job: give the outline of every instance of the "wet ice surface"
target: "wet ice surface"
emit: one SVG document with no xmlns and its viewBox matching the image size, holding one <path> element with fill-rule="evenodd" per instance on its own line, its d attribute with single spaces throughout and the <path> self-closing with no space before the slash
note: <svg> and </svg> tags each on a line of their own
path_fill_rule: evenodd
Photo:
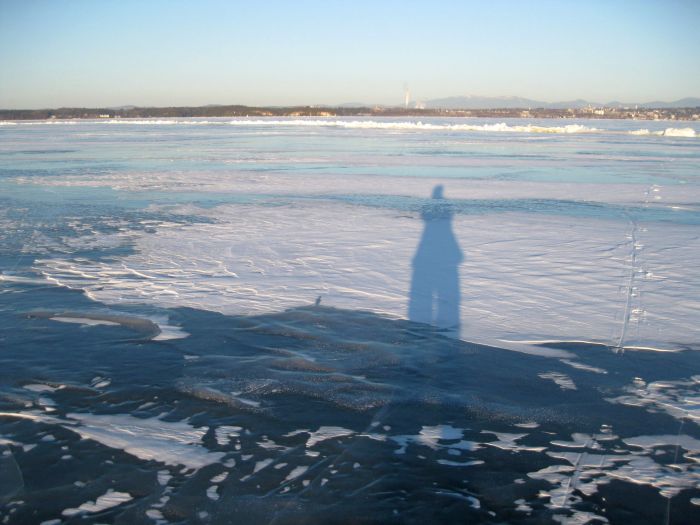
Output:
<svg viewBox="0 0 700 525">
<path fill-rule="evenodd" d="M 170 312 L 191 336 L 166 342 L 130 339 L 126 326 L 95 325 L 84 328 L 39 317 L 1 316 L 8 350 L 3 361 L 0 421 L 4 465 L 16 465 L 22 476 L 3 480 L 4 505 L 12 523 L 97 514 L 103 522 L 134 522 L 146 518 L 165 522 L 226 523 L 234 514 L 258 523 L 328 522 L 353 511 L 361 521 L 453 521 L 510 522 L 533 517 L 540 521 L 662 521 L 669 505 L 671 523 L 692 523 L 698 516 L 700 433 L 689 402 L 700 394 L 696 378 L 688 376 L 691 353 L 620 355 L 592 345 L 566 346 L 579 364 L 595 363 L 612 372 L 605 374 L 569 365 L 566 359 L 535 356 L 460 342 L 413 324 L 357 312 L 313 306 L 265 316 L 228 316 L 185 308 Z M 38 289 L 23 285 L 13 291 L 17 300 L 34 303 Z M 79 305 L 87 301 L 61 288 L 50 291 Z M 550 378 L 562 376 L 576 383 L 576 389 L 563 388 Z M 7 333 L 8 322 L 21 329 L 22 336 Z"/>
<path fill-rule="evenodd" d="M 436 121 L 435 125 L 318 124 L 98 123 L 16 125 L 1 128 L 0 211 L 0 523 L 228 523 L 234 518 L 250 523 L 390 522 L 693 523 L 700 521 L 700 451 L 698 355 L 699 239 L 698 141 L 694 133 L 665 133 L 669 123 L 651 123 L 643 136 L 635 123 L 581 123 L 585 128 L 543 131 L 518 124 L 461 128 Z M 414 252 L 425 227 L 425 209 L 436 184 L 444 184 L 452 231 L 465 260 L 459 267 L 461 334 L 406 321 Z"/>
</svg>

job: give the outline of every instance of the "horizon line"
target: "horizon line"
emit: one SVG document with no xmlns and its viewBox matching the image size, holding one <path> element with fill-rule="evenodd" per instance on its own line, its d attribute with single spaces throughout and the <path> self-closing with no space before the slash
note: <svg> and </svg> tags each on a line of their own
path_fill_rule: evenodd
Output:
<svg viewBox="0 0 700 525">
<path fill-rule="evenodd" d="M 564 104 L 576 102 L 599 108 L 615 106 L 631 107 L 635 106 L 648 109 L 683 109 L 700 107 L 700 97 L 689 96 L 674 100 L 655 100 L 647 102 L 625 102 L 614 100 L 603 103 L 580 98 L 553 102 L 530 99 L 515 96 L 501 97 L 485 97 L 470 95 L 466 96 L 454 96 L 432 99 L 411 101 L 412 106 L 407 107 L 399 102 L 394 104 L 350 102 L 331 104 L 318 103 L 314 104 L 303 103 L 295 104 L 277 104 L 255 105 L 236 103 L 185 105 L 144 105 L 130 104 L 86 106 L 73 105 L 36 107 L 22 107 L 16 108 L 0 107 L 0 111 L 4 112 L 21 111 L 95 110 L 169 109 L 198 109 L 235 107 L 255 109 L 288 109 L 303 108 L 352 109 L 374 108 L 425 111 L 441 109 L 468 110 L 524 109 L 569 109 L 573 107 Z M 497 105 L 478 107 L 453 107 L 448 105 L 428 108 L 424 107 L 417 107 L 417 105 L 450 99 L 460 98 L 477 98 L 511 100 L 521 99 L 550 106 L 512 106 L 506 107 Z M 651 104 L 673 104 L 678 103 L 687 99 L 697 99 L 697 104 L 693 105 L 661 108 Z M 561 107 L 550 107 L 561 103 Z"/>
</svg>

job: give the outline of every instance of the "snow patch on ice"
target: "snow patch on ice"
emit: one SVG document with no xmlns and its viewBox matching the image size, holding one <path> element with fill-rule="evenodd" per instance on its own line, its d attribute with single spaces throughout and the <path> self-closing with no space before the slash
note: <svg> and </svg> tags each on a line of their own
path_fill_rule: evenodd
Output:
<svg viewBox="0 0 700 525">
<path fill-rule="evenodd" d="M 658 381 L 647 383 L 640 379 L 636 380 L 625 388 L 626 394 L 613 398 L 606 398 L 608 402 L 631 406 L 643 407 L 652 412 L 664 412 L 679 420 L 685 420 L 700 426 L 700 375 L 694 375 L 686 380 L 668 381 Z"/>
<path fill-rule="evenodd" d="M 289 473 L 286 477 L 284 481 L 290 481 L 297 478 L 302 475 L 307 471 L 309 467 L 307 466 L 297 466 L 291 471 Z"/>
<path fill-rule="evenodd" d="M 309 433 L 309 436 L 306 443 L 306 447 L 310 448 L 323 441 L 331 439 L 336 439 L 347 436 L 353 435 L 354 431 L 346 428 L 334 426 L 321 426 L 318 430 Z"/>
<path fill-rule="evenodd" d="M 215 438 L 218 444 L 223 446 L 228 445 L 233 437 L 239 437 L 243 427 L 237 426 L 223 425 L 215 428 Z"/>
<path fill-rule="evenodd" d="M 70 422 L 77 422 L 80 424 L 64 425 L 67 429 L 79 434 L 82 438 L 96 441 L 106 446 L 120 450 L 146 461 L 151 460 L 170 465 L 183 465 L 189 469 L 195 470 L 220 461 L 224 454 L 219 452 L 212 452 L 203 447 L 201 441 L 207 429 L 195 428 L 184 422 L 167 422 L 157 418 L 143 419 L 124 414 L 104 415 L 81 413 L 66 414 Z"/>
<path fill-rule="evenodd" d="M 134 498 L 128 493 L 116 491 L 109 489 L 106 493 L 99 497 L 94 501 L 89 501 L 76 508 L 68 508 L 63 510 L 62 514 L 67 517 L 70 517 L 80 513 L 96 513 L 122 504 L 132 500 Z"/>
<path fill-rule="evenodd" d="M 105 320 L 98 319 L 94 319 L 75 317 L 71 317 L 53 316 L 51 320 L 68 323 L 74 323 L 83 325 L 88 326 L 100 325 L 113 326 L 119 326 L 119 323 Z"/>
<path fill-rule="evenodd" d="M 553 372 L 547 372 L 539 373 L 538 377 L 551 380 L 563 390 L 578 390 L 575 384 L 571 378 L 565 374 L 557 372 L 551 371 Z"/>
</svg>

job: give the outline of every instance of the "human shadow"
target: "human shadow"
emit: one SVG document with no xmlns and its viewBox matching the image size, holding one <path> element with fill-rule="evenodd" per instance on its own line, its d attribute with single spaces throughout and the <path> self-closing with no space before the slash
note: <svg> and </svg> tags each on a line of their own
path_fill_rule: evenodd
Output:
<svg viewBox="0 0 700 525">
<path fill-rule="evenodd" d="M 460 300 L 459 265 L 464 258 L 452 229 L 452 220 L 453 212 L 451 204 L 443 198 L 443 185 L 436 185 L 433 190 L 431 202 L 422 208 L 421 217 L 425 224 L 422 235 L 412 262 L 412 277 L 409 297 L 408 318 L 412 321 L 423 323 L 447 330 L 456 336 L 460 336 Z"/>
</svg>

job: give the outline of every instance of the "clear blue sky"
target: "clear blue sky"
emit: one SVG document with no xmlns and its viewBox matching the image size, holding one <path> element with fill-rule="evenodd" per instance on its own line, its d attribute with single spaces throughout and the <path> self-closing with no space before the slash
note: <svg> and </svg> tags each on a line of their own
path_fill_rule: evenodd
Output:
<svg viewBox="0 0 700 525">
<path fill-rule="evenodd" d="M 603 102 L 615 99 L 626 101 L 672 100 L 700 94 L 700 0 L 544 1 L 492 0 L 415 1 L 191 0 L 0 0 L 0 108 L 33 108 L 67 106 L 248 104 L 255 105 L 328 104 L 347 102 L 402 103 L 404 84 L 408 84 L 415 101 L 456 95 L 517 96 L 553 101 L 581 98 Z"/>
</svg>

